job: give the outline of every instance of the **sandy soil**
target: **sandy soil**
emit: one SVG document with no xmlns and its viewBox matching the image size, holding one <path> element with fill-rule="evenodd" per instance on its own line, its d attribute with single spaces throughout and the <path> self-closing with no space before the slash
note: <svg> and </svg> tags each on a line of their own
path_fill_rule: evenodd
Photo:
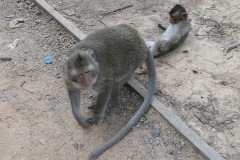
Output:
<svg viewBox="0 0 240 160">
<path fill-rule="evenodd" d="M 90 152 L 115 134 L 128 120 L 142 102 L 142 98 L 127 87 L 122 88 L 119 107 L 110 109 L 107 118 L 103 124 L 84 129 L 79 126 L 73 117 L 63 82 L 60 75 L 62 63 L 67 52 L 76 41 L 57 24 L 52 18 L 41 11 L 28 0 L 2 0 L 0 4 L 0 36 L 0 57 L 13 57 L 11 61 L 0 62 L 0 153 L 2 159 L 85 159 Z M 240 33 L 239 29 L 240 19 L 240 2 L 236 0 L 230 2 L 203 0 L 205 1 L 190 1 L 182 0 L 181 2 L 188 10 L 192 25 L 192 31 L 184 44 L 170 54 L 155 60 L 158 74 L 158 89 L 156 96 L 168 107 L 179 116 L 200 136 L 225 159 L 233 160 L 240 159 L 240 117 L 239 113 L 240 107 L 240 75 L 239 48 L 233 49 L 225 57 L 222 50 L 225 45 L 239 41 Z M 109 0 L 102 1 L 48 0 L 57 10 L 76 24 L 86 34 L 97 29 L 121 23 L 126 23 L 135 27 L 146 40 L 155 40 L 159 38 L 163 31 L 157 27 L 158 23 L 168 26 L 168 12 L 174 4 L 180 1 L 160 1 L 155 0 L 147 2 L 140 0 L 127 1 L 123 0 L 119 1 Z M 155 110 L 151 109 L 149 113 L 142 119 L 129 135 L 99 158 L 104 160 L 111 159 L 127 160 L 134 159 L 165 159 L 169 160 L 186 159 L 199 160 L 203 158 L 195 152 L 187 142 L 167 124 L 161 118 Z M 87 91 L 82 94 L 82 103 L 85 107 L 94 100 L 95 92 Z M 102 14 L 132 4 L 133 6 L 116 13 L 106 15 Z M 25 18 L 16 28 L 10 28 L 10 24 L 18 18 Z M 45 56 L 53 56 L 53 63 L 47 65 L 44 61 Z M 142 83 L 146 83 L 146 75 L 136 76 Z M 16 46 L 12 49 L 6 46 L 13 43 L 15 39 L 19 39 Z M 153 132 L 160 127 L 160 135 L 154 136 Z"/>
</svg>

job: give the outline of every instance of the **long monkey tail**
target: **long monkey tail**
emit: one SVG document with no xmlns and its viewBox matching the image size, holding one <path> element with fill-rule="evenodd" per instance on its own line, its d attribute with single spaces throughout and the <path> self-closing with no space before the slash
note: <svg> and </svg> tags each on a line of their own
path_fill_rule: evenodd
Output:
<svg viewBox="0 0 240 160">
<path fill-rule="evenodd" d="M 144 100 L 144 101 L 139 109 L 135 114 L 123 128 L 113 137 L 91 153 L 89 159 L 92 160 L 97 158 L 106 151 L 117 143 L 124 138 L 139 121 L 146 113 L 149 110 L 155 90 L 156 84 L 156 71 L 154 62 L 153 57 L 148 48 L 147 50 L 147 54 L 146 63 L 148 70 L 148 87 L 147 94 Z"/>
</svg>

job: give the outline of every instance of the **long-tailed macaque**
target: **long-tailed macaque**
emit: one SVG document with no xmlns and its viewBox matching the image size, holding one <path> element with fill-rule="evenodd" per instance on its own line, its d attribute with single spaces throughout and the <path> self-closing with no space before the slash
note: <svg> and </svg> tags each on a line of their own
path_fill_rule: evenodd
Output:
<svg viewBox="0 0 240 160">
<path fill-rule="evenodd" d="M 182 6 L 178 4 L 171 9 L 169 13 L 170 19 L 170 24 L 166 30 L 163 34 L 163 38 L 160 40 L 154 42 L 152 41 L 146 41 L 146 44 L 150 50 L 151 54 L 156 58 L 158 57 L 166 54 L 173 50 L 182 44 L 186 39 L 190 31 L 191 27 L 190 20 L 188 19 L 188 15 L 185 8 Z"/>
<path fill-rule="evenodd" d="M 141 118 L 148 111 L 155 90 L 156 74 L 153 58 L 143 40 L 139 35 L 137 31 L 129 26 L 124 24 L 112 27 L 108 27 L 97 31 L 90 34 L 70 50 L 70 53 L 67 60 L 64 65 L 63 70 L 64 78 L 68 92 L 73 114 L 78 123 L 83 127 L 87 127 L 102 120 L 104 118 L 107 107 L 116 103 L 117 103 L 120 88 L 130 79 L 133 72 L 145 61 L 148 69 L 149 82 L 147 94 L 145 99 L 139 110 L 136 113 L 124 127 L 112 138 L 90 154 L 90 159 L 95 159 L 127 135 L 131 130 L 134 125 L 136 125 Z M 90 107 L 94 109 L 94 117 L 86 118 L 81 114 L 80 103 L 80 90 L 89 89 L 87 88 L 93 87 L 98 93 L 96 104 Z"/>
</svg>

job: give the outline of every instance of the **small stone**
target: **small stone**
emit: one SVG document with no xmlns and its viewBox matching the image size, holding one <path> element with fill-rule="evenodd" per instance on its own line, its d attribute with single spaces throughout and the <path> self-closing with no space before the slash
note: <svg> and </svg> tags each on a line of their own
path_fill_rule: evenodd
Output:
<svg viewBox="0 0 240 160">
<path fill-rule="evenodd" d="M 228 158 L 227 154 L 222 154 L 223 159 L 224 158 Z"/>
<path fill-rule="evenodd" d="M 80 146 L 76 143 L 72 145 L 74 146 L 73 147 L 77 150 L 79 147 Z"/>
<path fill-rule="evenodd" d="M 159 136 L 160 134 L 160 127 L 155 127 L 152 131 L 152 137 L 155 138 Z"/>
<path fill-rule="evenodd" d="M 198 71 L 194 70 L 191 71 L 194 73 L 198 73 Z"/>
<path fill-rule="evenodd" d="M 40 139 L 39 142 L 43 145 L 47 144 L 46 143 L 46 140 L 42 139 Z"/>
<path fill-rule="evenodd" d="M 39 16 L 40 15 L 42 15 L 42 13 L 43 12 L 39 11 L 35 14 Z"/>
</svg>

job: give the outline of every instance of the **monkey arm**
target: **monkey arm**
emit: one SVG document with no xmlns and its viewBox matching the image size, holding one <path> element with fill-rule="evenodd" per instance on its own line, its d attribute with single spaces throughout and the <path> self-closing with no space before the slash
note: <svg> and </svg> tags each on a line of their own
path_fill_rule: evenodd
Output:
<svg viewBox="0 0 240 160">
<path fill-rule="evenodd" d="M 106 80 L 106 81 L 101 84 L 103 84 L 100 88 L 97 99 L 96 103 L 96 107 L 94 121 L 97 123 L 103 119 L 105 115 L 105 112 L 108 106 L 107 106 L 109 99 L 110 101 L 110 96 L 112 91 L 113 85 L 113 81 L 111 78 L 110 80 Z"/>
<path fill-rule="evenodd" d="M 88 120 L 84 118 L 82 114 L 81 116 L 80 101 L 80 90 L 76 88 L 68 88 L 68 93 L 70 101 L 72 107 L 72 111 L 74 116 L 77 121 L 82 127 L 86 127 L 90 125 L 91 124 L 86 121 Z"/>
</svg>

